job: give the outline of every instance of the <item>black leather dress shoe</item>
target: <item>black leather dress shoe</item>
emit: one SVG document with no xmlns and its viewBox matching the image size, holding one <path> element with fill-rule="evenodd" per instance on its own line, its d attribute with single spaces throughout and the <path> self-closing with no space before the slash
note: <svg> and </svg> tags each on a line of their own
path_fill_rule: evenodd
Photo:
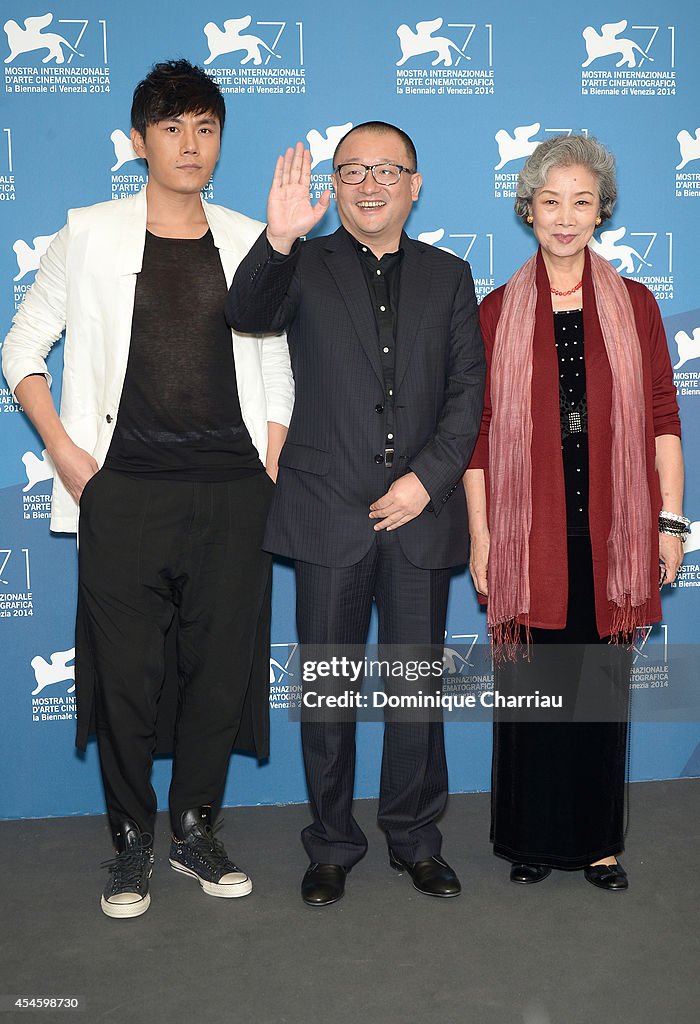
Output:
<svg viewBox="0 0 700 1024">
<path fill-rule="evenodd" d="M 623 891 L 628 889 L 628 878 L 624 869 L 621 864 L 617 863 L 612 865 L 603 865 L 589 866 L 583 869 L 586 880 L 597 887 L 607 891 Z"/>
<path fill-rule="evenodd" d="M 435 856 L 411 863 L 400 860 L 390 848 L 389 853 L 390 864 L 392 868 L 400 872 L 407 872 L 412 879 L 414 888 L 424 894 L 443 898 L 458 896 L 461 892 L 461 885 L 454 871 L 442 858 Z"/>
<path fill-rule="evenodd" d="M 532 884 L 541 881 L 550 875 L 552 869 L 544 865 L 517 863 L 512 865 L 510 873 L 510 881 L 522 884 Z"/>
<path fill-rule="evenodd" d="M 347 869 L 339 865 L 331 864 L 311 863 L 303 878 L 301 886 L 301 895 L 304 902 L 310 906 L 325 906 L 338 901 L 344 894 Z"/>
</svg>

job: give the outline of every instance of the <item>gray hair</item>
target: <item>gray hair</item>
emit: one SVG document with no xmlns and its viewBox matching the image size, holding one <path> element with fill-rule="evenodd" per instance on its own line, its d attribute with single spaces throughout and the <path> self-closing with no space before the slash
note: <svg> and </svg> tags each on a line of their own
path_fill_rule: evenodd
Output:
<svg viewBox="0 0 700 1024">
<path fill-rule="evenodd" d="M 535 190 L 544 186 L 551 170 L 556 167 L 579 165 L 585 167 L 597 177 L 598 183 L 601 223 L 610 218 L 617 198 L 617 192 L 614 157 L 605 146 L 592 136 L 571 134 L 554 136 L 539 144 L 525 163 L 517 179 L 515 209 L 517 216 L 527 223 Z"/>
</svg>

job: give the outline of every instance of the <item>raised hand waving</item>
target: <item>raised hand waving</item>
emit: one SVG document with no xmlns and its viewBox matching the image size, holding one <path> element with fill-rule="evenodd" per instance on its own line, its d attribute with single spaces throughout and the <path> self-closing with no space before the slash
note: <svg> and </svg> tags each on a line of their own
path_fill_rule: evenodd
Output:
<svg viewBox="0 0 700 1024">
<path fill-rule="evenodd" d="M 325 190 L 314 207 L 310 197 L 311 157 L 310 151 L 299 141 L 294 149 L 290 148 L 277 159 L 267 205 L 267 238 L 276 252 L 289 253 L 296 238 L 307 233 L 322 219 L 330 204 L 330 190 Z"/>
</svg>

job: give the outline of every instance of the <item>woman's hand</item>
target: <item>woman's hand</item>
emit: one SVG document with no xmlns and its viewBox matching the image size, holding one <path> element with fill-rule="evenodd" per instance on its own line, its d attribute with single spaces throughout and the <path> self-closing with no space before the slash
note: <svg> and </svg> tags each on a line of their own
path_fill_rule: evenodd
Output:
<svg viewBox="0 0 700 1024">
<path fill-rule="evenodd" d="M 659 533 L 659 554 L 660 560 L 663 564 L 663 568 L 660 572 L 660 586 L 674 582 L 683 559 L 683 542 L 677 537 L 667 534 Z"/>
<path fill-rule="evenodd" d="M 658 472 L 662 503 L 662 510 L 677 515 L 682 515 L 684 471 L 680 438 L 674 435 L 660 435 L 655 438 L 656 452 L 656 468 Z M 669 534 L 659 533 L 659 556 L 661 561 L 659 586 L 674 582 L 683 558 L 683 542 L 677 537 Z"/>
</svg>

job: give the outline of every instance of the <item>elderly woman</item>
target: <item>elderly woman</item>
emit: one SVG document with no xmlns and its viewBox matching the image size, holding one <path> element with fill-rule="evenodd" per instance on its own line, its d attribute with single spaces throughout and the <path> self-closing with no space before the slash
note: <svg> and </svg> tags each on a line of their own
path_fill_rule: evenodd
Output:
<svg viewBox="0 0 700 1024">
<path fill-rule="evenodd" d="M 656 300 L 642 284 L 625 279 L 587 247 L 597 226 L 611 216 L 617 193 L 612 155 L 593 137 L 554 137 L 539 145 L 519 173 L 515 209 L 539 242 L 538 252 L 481 304 L 481 323 L 489 367 L 485 408 L 479 441 L 465 478 L 472 546 L 470 570 L 477 590 L 488 602 L 488 623 L 494 647 L 497 689 L 560 692 L 565 710 L 608 687 L 608 711 L 592 706 L 564 721 L 495 721 L 491 836 L 495 853 L 512 861 L 511 881 L 528 884 L 543 880 L 555 868 L 582 869 L 588 882 L 610 892 L 628 888 L 627 874 L 616 859 L 622 850 L 630 649 L 637 628 L 661 620 L 660 586 L 675 580 L 689 523 L 682 515 L 683 468 L 677 402 L 665 335 Z"/>
</svg>

